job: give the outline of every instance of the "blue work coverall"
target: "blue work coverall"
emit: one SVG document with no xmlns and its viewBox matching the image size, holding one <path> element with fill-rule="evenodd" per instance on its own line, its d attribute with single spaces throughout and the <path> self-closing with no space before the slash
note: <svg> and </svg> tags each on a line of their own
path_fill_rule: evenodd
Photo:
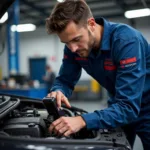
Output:
<svg viewBox="0 0 150 150">
<path fill-rule="evenodd" d="M 82 116 L 86 123 L 88 129 L 100 129 L 122 127 L 127 131 L 127 138 L 132 146 L 134 139 L 136 133 L 141 139 L 145 150 L 150 150 L 150 46 L 140 32 L 127 25 L 110 22 L 107 21 L 103 18 L 97 18 L 96 21 L 99 24 L 103 25 L 104 31 L 100 45 L 99 50 L 97 55 L 94 54 L 92 50 L 87 58 L 82 58 L 77 54 L 72 52 L 65 46 L 64 52 L 64 56 L 62 64 L 57 78 L 54 85 L 51 90 L 52 91 L 61 90 L 67 97 L 71 96 L 73 90 L 75 85 L 80 77 L 82 68 L 90 75 L 95 79 L 104 87 L 105 87 L 110 94 L 110 98 L 108 101 L 109 107 L 103 110 L 97 110 L 92 113 L 84 114 Z"/>
</svg>

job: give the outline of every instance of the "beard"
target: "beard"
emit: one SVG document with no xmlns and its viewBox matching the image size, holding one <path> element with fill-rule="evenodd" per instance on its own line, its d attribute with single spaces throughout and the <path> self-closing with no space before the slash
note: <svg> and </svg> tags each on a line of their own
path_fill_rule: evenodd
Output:
<svg viewBox="0 0 150 150">
<path fill-rule="evenodd" d="M 87 50 L 85 48 L 84 50 L 79 50 L 81 51 L 76 53 L 81 57 L 88 57 L 89 54 Z"/>
<path fill-rule="evenodd" d="M 88 49 L 86 50 L 88 54 L 89 55 L 94 47 L 95 47 L 95 38 L 88 29 L 89 42 L 88 43 Z"/>
<path fill-rule="evenodd" d="M 87 48 L 83 49 L 76 50 L 78 51 L 76 52 L 80 57 L 84 57 L 85 58 L 89 56 L 92 50 L 95 46 L 95 38 L 91 33 L 89 29 L 88 31 L 88 35 L 89 39 L 87 44 Z"/>
</svg>

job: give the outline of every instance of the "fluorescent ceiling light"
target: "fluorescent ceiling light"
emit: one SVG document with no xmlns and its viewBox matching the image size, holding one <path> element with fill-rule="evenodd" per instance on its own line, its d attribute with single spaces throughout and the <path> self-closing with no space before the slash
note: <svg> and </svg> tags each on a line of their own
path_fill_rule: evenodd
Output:
<svg viewBox="0 0 150 150">
<path fill-rule="evenodd" d="M 8 13 L 6 12 L 2 17 L 0 20 L 0 23 L 4 23 L 8 18 Z"/>
<path fill-rule="evenodd" d="M 144 8 L 146 9 L 140 9 L 136 10 L 126 11 L 124 15 L 125 15 L 125 17 L 130 19 L 131 18 L 135 18 L 139 17 L 150 16 L 150 9 L 148 8 Z"/>
<path fill-rule="evenodd" d="M 59 2 L 63 2 L 65 0 L 56 0 Z"/>
<path fill-rule="evenodd" d="M 28 32 L 36 30 L 36 26 L 33 24 L 21 24 L 19 25 L 15 26 L 17 25 L 12 25 L 11 28 L 12 33 L 13 32 L 17 31 L 18 32 Z"/>
</svg>

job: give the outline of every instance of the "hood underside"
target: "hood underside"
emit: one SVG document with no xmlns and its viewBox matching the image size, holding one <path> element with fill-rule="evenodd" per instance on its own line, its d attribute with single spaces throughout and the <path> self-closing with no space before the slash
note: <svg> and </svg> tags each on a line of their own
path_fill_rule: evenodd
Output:
<svg viewBox="0 0 150 150">
<path fill-rule="evenodd" d="M 15 0 L 1 0 L 0 5 L 0 18 L 1 18 L 10 6 Z"/>
</svg>

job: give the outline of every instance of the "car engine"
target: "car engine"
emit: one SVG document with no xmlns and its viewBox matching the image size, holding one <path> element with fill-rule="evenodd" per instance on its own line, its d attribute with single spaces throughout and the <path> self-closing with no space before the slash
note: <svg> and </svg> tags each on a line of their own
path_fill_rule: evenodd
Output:
<svg viewBox="0 0 150 150">
<path fill-rule="evenodd" d="M 48 106 L 49 110 L 44 106 L 48 104 L 44 104 L 42 100 L 31 99 L 17 96 L 0 95 L 0 136 L 17 137 L 22 138 L 29 138 L 56 139 L 71 139 L 97 141 L 110 142 L 114 144 L 120 143 L 121 144 L 128 145 L 128 142 L 124 133 L 121 129 L 114 129 L 92 130 L 87 130 L 86 128 L 79 131 L 79 132 L 72 135 L 68 137 L 58 136 L 53 133 L 49 134 L 48 129 L 50 125 L 56 118 L 56 114 L 53 108 L 49 107 Z M 64 106 L 62 106 L 62 108 L 59 113 L 60 115 L 65 116 L 77 116 L 88 112 L 84 110 L 79 108 L 74 107 L 68 108 Z"/>
</svg>

